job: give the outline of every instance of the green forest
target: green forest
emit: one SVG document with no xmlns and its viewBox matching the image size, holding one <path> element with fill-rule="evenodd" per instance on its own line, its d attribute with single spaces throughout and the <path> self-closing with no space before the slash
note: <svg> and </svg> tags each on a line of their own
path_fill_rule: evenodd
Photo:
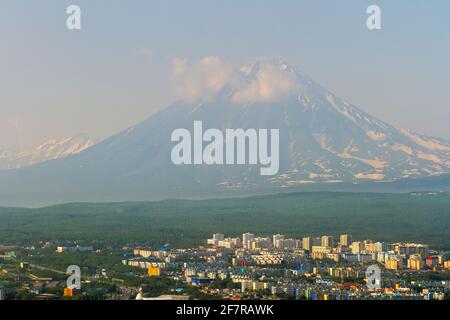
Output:
<svg viewBox="0 0 450 320">
<path fill-rule="evenodd" d="M 351 233 L 354 239 L 370 239 L 382 241 L 415 241 L 425 243 L 437 248 L 450 248 L 450 195 L 446 193 L 430 194 L 403 194 L 328 192 L 313 192 L 309 193 L 291 193 L 243 198 L 199 200 L 169 200 L 149 202 L 103 203 L 74 203 L 34 209 L 0 208 L 0 243 L 15 243 L 36 240 L 64 240 L 97 241 L 111 243 L 140 243 L 157 247 L 168 243 L 172 248 L 200 244 L 213 233 L 219 232 L 229 236 L 236 236 L 248 231 L 261 235 L 270 235 L 276 233 L 282 233 L 289 237 L 318 236 L 324 234 L 336 236 L 342 233 Z"/>
</svg>

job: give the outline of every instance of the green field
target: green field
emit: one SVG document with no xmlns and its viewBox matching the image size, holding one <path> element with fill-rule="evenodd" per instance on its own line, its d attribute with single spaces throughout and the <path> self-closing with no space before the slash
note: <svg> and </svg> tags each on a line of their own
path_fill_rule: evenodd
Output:
<svg viewBox="0 0 450 320">
<path fill-rule="evenodd" d="M 318 192 L 316 193 L 295 193 L 243 198 L 191 201 L 187 200 L 169 200 L 152 202 L 93 204 L 84 203 L 70 204 L 34 209 L 0 208 L 0 242 L 13 243 L 40 240 L 95 240 L 119 243 L 139 242 L 157 246 L 167 242 L 174 246 L 183 246 L 197 244 L 215 232 L 236 236 L 248 231 L 263 235 L 282 233 L 294 237 L 312 236 L 326 234 L 337 236 L 342 233 L 351 233 L 355 239 L 369 239 L 389 241 L 414 241 L 426 243 L 439 248 L 450 248 L 450 195 L 446 193 L 434 195 L 389 194 L 373 193 L 340 193 Z"/>
</svg>

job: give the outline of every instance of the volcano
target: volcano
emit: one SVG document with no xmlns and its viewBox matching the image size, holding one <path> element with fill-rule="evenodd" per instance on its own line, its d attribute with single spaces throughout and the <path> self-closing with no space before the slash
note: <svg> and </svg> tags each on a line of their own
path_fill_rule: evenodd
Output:
<svg viewBox="0 0 450 320">
<path fill-rule="evenodd" d="M 307 76 L 280 60 L 257 61 L 242 68 L 233 77 L 233 81 L 224 81 L 206 96 L 193 99 L 181 99 L 142 122 L 115 135 L 75 155 L 19 169 L 0 172 L 0 203 L 5 204 L 31 203 L 36 204 L 76 201 L 105 201 L 148 200 L 167 198 L 200 198 L 225 196 L 229 194 L 247 195 L 262 191 L 272 193 L 287 189 L 319 186 L 323 189 L 331 189 L 340 184 L 363 185 L 369 182 L 380 185 L 405 180 L 440 176 L 450 173 L 450 143 L 446 140 L 415 133 L 406 129 L 399 129 L 373 117 L 347 101 L 326 90 Z M 279 129 L 279 170 L 276 176 L 260 176 L 258 166 L 250 165 L 175 165 L 171 160 L 172 143 L 170 139 L 172 132 L 179 128 L 192 128 L 194 121 L 202 121 L 205 128 L 216 128 L 224 131 L 231 128 Z"/>
</svg>

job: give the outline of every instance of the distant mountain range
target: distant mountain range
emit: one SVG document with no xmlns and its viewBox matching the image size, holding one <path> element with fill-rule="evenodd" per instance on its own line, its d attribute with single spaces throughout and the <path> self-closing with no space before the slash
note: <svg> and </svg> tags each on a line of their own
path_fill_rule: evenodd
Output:
<svg viewBox="0 0 450 320">
<path fill-rule="evenodd" d="M 26 150 L 0 149 L 0 170 L 18 169 L 22 167 L 44 162 L 50 160 L 61 159 L 82 152 L 96 143 L 95 140 L 84 134 L 79 134 L 79 135 L 67 137 L 62 139 L 55 139 L 47 141 L 34 148 Z"/>
<path fill-rule="evenodd" d="M 44 204 L 73 201 L 143 200 L 169 198 L 199 198 L 279 192 L 283 190 L 299 189 L 340 190 L 348 188 L 354 191 L 393 189 L 397 186 L 407 192 L 410 180 L 416 189 L 422 185 L 429 189 L 449 189 L 450 182 L 450 141 L 428 136 L 397 128 L 373 117 L 345 100 L 338 97 L 283 61 L 258 61 L 239 70 L 239 86 L 224 84 L 214 95 L 188 102 L 180 100 L 144 121 L 75 155 L 11 171 L 0 172 L 0 203 L 17 205 L 25 201 L 34 204 Z M 280 172 L 274 176 L 261 176 L 257 165 L 215 165 L 177 166 L 172 163 L 170 156 L 173 145 L 170 140 L 172 130 L 179 128 L 192 129 L 194 120 L 202 120 L 205 128 L 216 128 L 223 130 L 230 128 L 277 128 L 280 133 Z M 267 83 L 268 70 L 277 70 L 276 78 Z M 270 84 L 278 86 L 278 92 L 271 91 Z M 437 187 L 430 182 L 439 180 Z"/>
</svg>

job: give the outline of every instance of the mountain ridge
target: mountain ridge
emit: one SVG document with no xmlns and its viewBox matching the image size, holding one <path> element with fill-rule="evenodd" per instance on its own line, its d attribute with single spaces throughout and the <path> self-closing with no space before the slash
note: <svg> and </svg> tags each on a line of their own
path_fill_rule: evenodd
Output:
<svg viewBox="0 0 450 320">
<path fill-rule="evenodd" d="M 60 159 L 79 153 L 94 145 L 97 141 L 86 134 L 78 134 L 73 136 L 69 136 L 61 139 L 52 139 L 42 143 L 37 146 L 30 149 L 22 150 L 16 150 L 8 149 L 0 150 L 0 170 L 19 169 L 23 167 L 51 160 Z"/>
</svg>

